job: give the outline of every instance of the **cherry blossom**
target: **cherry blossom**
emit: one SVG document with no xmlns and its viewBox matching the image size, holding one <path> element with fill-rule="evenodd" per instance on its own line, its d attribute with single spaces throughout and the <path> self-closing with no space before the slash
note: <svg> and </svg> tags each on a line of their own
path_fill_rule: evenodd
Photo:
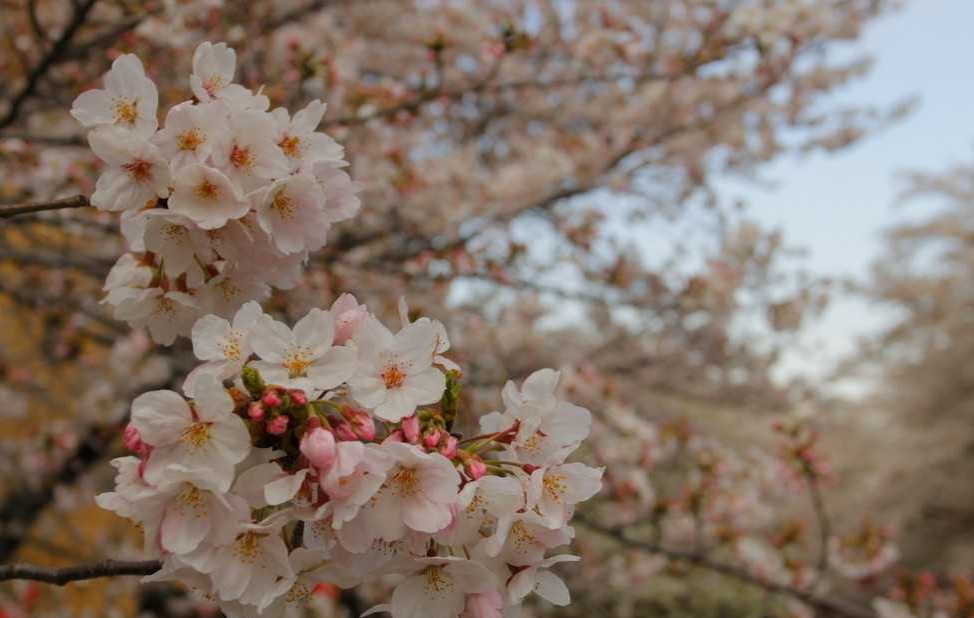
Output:
<svg viewBox="0 0 974 618">
<path fill-rule="evenodd" d="M 125 212 L 119 223 L 133 260 L 153 274 L 146 280 L 131 269 L 117 271 L 105 287 L 116 317 L 138 327 L 147 327 L 154 340 L 167 345 L 188 334 L 193 321 L 210 313 L 227 319 L 245 302 L 267 298 L 272 288 L 289 289 L 298 284 L 310 253 L 324 247 L 331 224 L 353 217 L 359 210 L 358 187 L 346 173 L 343 149 L 332 138 L 316 130 L 326 107 L 316 100 L 292 116 L 283 107 L 268 113 L 269 99 L 233 82 L 237 54 L 225 44 L 202 42 L 195 51 L 190 85 L 196 99 L 179 102 L 167 111 L 164 127 L 157 131 L 157 90 L 134 55 L 122 55 L 105 77 L 106 89 L 84 92 L 76 101 L 72 114 L 88 128 L 91 150 L 106 163 L 90 201 L 101 210 Z"/>
<path fill-rule="evenodd" d="M 205 362 L 188 374 L 183 384 L 183 389 L 186 394 L 192 396 L 196 382 L 204 375 L 213 375 L 221 380 L 226 379 L 238 374 L 252 353 L 249 340 L 251 331 L 256 322 L 264 315 L 258 303 L 251 301 L 239 309 L 231 322 L 214 315 L 206 315 L 195 323 L 191 333 L 194 352 L 197 358 Z"/>
<path fill-rule="evenodd" d="M 164 569 L 153 578 L 175 578 L 216 599 L 227 616 L 298 615 L 319 582 L 351 587 L 387 573 L 402 576 L 388 604 L 372 608 L 399 616 L 497 616 L 516 607 L 531 590 L 554 603 L 567 603 L 567 590 L 548 567 L 575 557 L 545 555 L 574 538 L 569 521 L 576 504 L 600 489 L 602 470 L 563 461 L 569 450 L 557 449 L 558 458 L 541 467 L 493 458 L 483 448 L 501 454 L 516 432 L 512 429 L 462 442 L 446 419 L 445 375 L 433 365 L 434 354 L 447 349 L 438 323 L 422 316 L 394 335 L 349 294 L 333 303 L 334 312 L 314 308 L 291 328 L 264 313 L 256 302 L 243 305 L 230 321 L 214 315 L 203 316 L 192 328 L 193 350 L 202 362 L 183 383 L 188 400 L 173 391 L 153 391 L 136 397 L 123 441 L 134 456 L 116 460 L 116 489 L 98 497 L 99 505 L 141 524 L 147 549 L 164 557 Z M 354 372 L 365 367 L 370 374 L 390 360 L 409 377 L 432 371 L 440 377 L 438 392 L 425 398 L 427 407 L 398 421 L 372 422 L 382 411 L 356 389 Z M 545 414 L 575 417 L 573 409 L 557 404 L 552 389 L 558 375 L 548 372 L 527 382 L 521 393 L 530 393 L 540 383 Z M 124 261 L 112 279 L 138 278 L 139 264 Z M 468 475 L 471 460 L 481 461 L 481 473 Z M 346 344 L 335 346 L 339 328 Z M 360 358 L 361 345 L 375 345 Z"/>
<path fill-rule="evenodd" d="M 215 144 L 226 140 L 226 134 L 229 130 L 225 117 L 225 111 L 215 104 L 194 105 L 190 100 L 171 107 L 167 115 L 163 129 L 154 135 L 153 141 L 167 158 L 174 173 L 191 163 L 205 163 L 212 152 Z"/>
<path fill-rule="evenodd" d="M 307 106 L 290 117 L 286 109 L 278 107 L 271 112 L 278 131 L 278 145 L 288 159 L 291 171 L 295 171 L 312 163 L 321 162 L 334 167 L 344 166 L 344 152 L 341 146 L 331 138 L 324 134 L 315 132 L 327 108 L 320 100 L 313 100 Z"/>
<path fill-rule="evenodd" d="M 224 43 L 213 44 L 209 42 L 199 44 L 193 55 L 193 72 L 190 78 L 190 86 L 194 94 L 200 101 L 207 102 L 223 94 L 232 83 L 235 71 L 236 59 L 236 52 Z"/>
<path fill-rule="evenodd" d="M 252 346 L 261 360 L 251 363 L 266 379 L 276 384 L 304 390 L 325 390 L 334 388 L 349 378 L 354 368 L 355 350 L 345 346 L 331 346 L 334 339 L 334 319 L 328 311 L 314 309 L 297 323 L 293 330 L 269 317 L 262 318 L 255 326 L 252 336 Z"/>
<path fill-rule="evenodd" d="M 316 251 L 325 244 L 325 233 L 330 223 L 325 211 L 325 196 L 313 177 L 305 174 L 297 174 L 280 179 L 261 192 L 256 199 L 257 220 L 261 227 L 273 240 L 279 251 L 289 254 L 307 250 Z"/>
<path fill-rule="evenodd" d="M 212 160 L 233 182 L 241 192 L 250 192 L 267 181 L 288 175 L 288 165 L 286 157 L 276 142 L 276 129 L 272 118 L 267 114 L 258 110 L 245 108 L 231 108 L 228 124 L 229 129 L 214 146 Z"/>
<path fill-rule="evenodd" d="M 567 523 L 571 516 L 575 504 L 587 500 L 596 494 L 601 488 L 602 469 L 596 469 L 577 462 L 539 468 L 531 474 L 527 495 L 527 502 L 530 508 L 537 509 L 550 528 L 559 528 Z"/>
<path fill-rule="evenodd" d="M 567 555 L 562 554 L 550 557 L 529 566 L 514 575 L 508 585 L 509 602 L 516 604 L 520 602 L 529 594 L 533 592 L 554 605 L 561 606 L 569 605 L 570 600 L 570 594 L 563 580 L 550 571 L 550 567 L 556 564 L 564 562 L 574 562 L 579 560 L 579 556 Z"/>
<path fill-rule="evenodd" d="M 240 419 L 232 414 L 233 401 L 219 382 L 212 376 L 204 376 L 196 383 L 196 396 L 191 406 L 179 395 L 171 391 L 153 391 L 139 396 L 132 404 L 132 424 L 139 431 L 143 441 L 153 447 L 146 463 L 144 475 L 147 482 L 154 484 L 163 481 L 187 480 L 218 491 L 227 491 L 232 483 L 235 465 L 247 455 L 250 439 L 245 426 Z"/>
<path fill-rule="evenodd" d="M 116 126 L 134 133 L 144 138 L 150 137 L 155 131 L 158 125 L 157 115 L 158 93 L 156 86 L 146 75 L 142 64 L 138 57 L 132 54 L 124 54 L 115 59 L 110 70 L 104 75 L 105 89 L 87 91 L 75 98 L 70 114 L 86 127 Z"/>
<path fill-rule="evenodd" d="M 394 590 L 388 612 L 395 618 L 416 618 L 427 616 L 454 618 L 462 613 L 466 605 L 468 596 L 484 594 L 496 589 L 493 575 L 483 566 L 475 562 L 454 557 L 417 558 L 414 568 L 417 572 L 413 575 L 406 577 Z"/>
<path fill-rule="evenodd" d="M 98 179 L 95 192 L 91 199 L 93 205 L 104 210 L 117 211 L 142 208 L 149 205 L 158 197 L 165 197 L 169 194 L 170 171 L 167 163 L 156 147 L 138 135 L 119 128 L 112 127 L 94 131 L 89 136 L 89 143 L 94 153 L 109 166 Z"/>
<path fill-rule="evenodd" d="M 432 366 L 434 353 L 438 342 L 436 330 L 429 322 L 410 324 L 394 335 L 374 318 L 367 318 L 359 328 L 353 340 L 358 349 L 358 363 L 354 374 L 349 380 L 352 396 L 364 406 L 373 410 L 376 416 L 384 420 L 397 421 L 413 413 L 418 405 L 434 403 L 440 398 L 445 387 L 445 377 L 441 371 Z"/>
<path fill-rule="evenodd" d="M 230 179 L 218 170 L 201 164 L 191 164 L 181 169 L 174 179 L 174 188 L 169 200 L 172 211 L 185 216 L 204 229 L 215 229 L 223 227 L 229 220 L 240 218 L 250 210 L 249 204 L 242 196 L 238 187 L 231 183 Z"/>
</svg>

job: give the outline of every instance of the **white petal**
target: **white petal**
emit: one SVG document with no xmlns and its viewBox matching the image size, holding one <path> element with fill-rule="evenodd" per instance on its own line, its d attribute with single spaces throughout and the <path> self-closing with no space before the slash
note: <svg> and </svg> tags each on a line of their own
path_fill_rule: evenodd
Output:
<svg viewBox="0 0 974 618">
<path fill-rule="evenodd" d="M 286 325 L 273 319 L 269 316 L 265 316 L 254 324 L 250 342 L 254 350 L 262 360 L 274 363 L 279 363 L 283 361 L 283 355 L 292 344 L 293 338 L 291 331 Z"/>
<path fill-rule="evenodd" d="M 309 349 L 312 357 L 320 357 L 330 348 L 334 337 L 334 320 L 330 312 L 315 308 L 296 323 L 293 329 L 294 342 Z"/>
<path fill-rule="evenodd" d="M 140 433 L 143 441 L 156 446 L 173 442 L 179 439 L 186 426 L 191 420 L 190 410 L 184 399 L 176 392 L 165 390 L 158 390 L 142 394 L 133 401 L 132 408 L 132 423 Z"/>
</svg>

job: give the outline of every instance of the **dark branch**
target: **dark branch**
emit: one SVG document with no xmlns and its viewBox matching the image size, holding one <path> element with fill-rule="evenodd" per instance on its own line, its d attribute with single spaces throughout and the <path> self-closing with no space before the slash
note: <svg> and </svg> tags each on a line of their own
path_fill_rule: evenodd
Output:
<svg viewBox="0 0 974 618">
<path fill-rule="evenodd" d="M 819 556 L 815 576 L 809 586 L 810 590 L 815 590 L 828 570 L 830 561 L 829 552 L 829 541 L 831 534 L 831 523 L 825 505 L 817 474 L 807 462 L 803 462 L 803 474 L 808 487 L 819 534 Z"/>
<path fill-rule="evenodd" d="M 713 561 L 705 555 L 697 552 L 688 552 L 665 548 L 655 543 L 630 538 L 623 530 L 608 528 L 576 514 L 576 518 L 587 527 L 617 541 L 625 546 L 663 556 L 671 560 L 699 567 L 762 589 L 768 592 L 793 598 L 815 609 L 823 615 L 845 618 L 876 618 L 875 614 L 868 608 L 836 599 L 823 598 L 805 590 L 764 580 L 739 567 L 729 564 Z"/>
<path fill-rule="evenodd" d="M 87 207 L 91 205 L 88 199 L 83 194 L 60 199 L 49 202 L 42 202 L 8 205 L 0 205 L 0 219 L 12 217 L 23 214 L 36 213 L 45 211 Z"/>
<path fill-rule="evenodd" d="M 11 580 L 29 580 L 43 582 L 61 586 L 74 582 L 106 577 L 121 576 L 143 576 L 153 574 L 161 568 L 161 564 L 158 560 L 138 561 L 126 561 L 107 560 L 100 562 L 61 568 L 54 568 L 25 564 L 0 565 L 0 581 Z"/>
<path fill-rule="evenodd" d="M 9 559 L 24 542 L 27 531 L 36 520 L 39 514 L 52 502 L 56 489 L 60 486 L 72 484 L 93 465 L 101 460 L 110 449 L 113 442 L 120 434 L 125 422 L 93 425 L 74 451 L 54 474 L 41 482 L 39 486 L 27 485 L 7 495 L 0 504 L 0 560 Z"/>
<path fill-rule="evenodd" d="M 0 120 L 0 130 L 15 122 L 24 103 L 32 97 L 39 84 L 48 71 L 61 60 L 71 41 L 77 32 L 85 22 L 87 17 L 98 0 L 85 0 L 77 5 L 70 21 L 51 48 L 35 66 L 30 72 L 23 86 L 10 102 L 6 113 Z"/>
</svg>

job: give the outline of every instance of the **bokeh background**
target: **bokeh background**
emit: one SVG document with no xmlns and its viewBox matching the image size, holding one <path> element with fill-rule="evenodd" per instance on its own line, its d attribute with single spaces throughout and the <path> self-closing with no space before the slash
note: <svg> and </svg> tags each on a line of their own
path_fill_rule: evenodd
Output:
<svg viewBox="0 0 974 618">
<path fill-rule="evenodd" d="M 359 216 L 328 231 L 328 246 L 310 260 L 300 286 L 262 299 L 266 308 L 291 319 L 348 291 L 390 320 L 400 297 L 446 324 L 465 375 L 467 426 L 498 405 L 499 386 L 547 365 L 563 370 L 565 393 L 590 408 L 598 421 L 584 459 L 607 466 L 605 491 L 579 515 L 575 548 L 584 562 L 565 571 L 575 600 L 571 607 L 531 606 L 528 614 L 574 616 L 837 616 L 892 618 L 974 615 L 974 245 L 974 127 L 970 118 L 973 3 L 962 0 L 360 0 L 253 2 L 238 0 L 0 0 L 0 205 L 91 194 L 98 167 L 68 109 L 120 53 L 137 52 L 160 89 L 161 109 L 191 96 L 185 79 L 198 41 L 226 41 L 239 51 L 238 80 L 293 109 L 317 97 L 329 103 L 322 128 L 343 144 L 364 205 Z M 105 274 L 123 250 L 115 216 L 82 208 L 0 220 L 0 561 L 63 565 L 142 554 L 133 527 L 94 506 L 93 495 L 109 488 L 129 402 L 140 391 L 178 384 L 194 362 L 186 340 L 161 349 L 99 304 Z M 1 616 L 211 616 L 217 609 L 176 587 L 120 579 L 54 587 L 20 582 L 0 584 Z M 381 598 L 388 580 L 350 592 L 322 584 L 309 616 L 351 615 Z"/>
</svg>

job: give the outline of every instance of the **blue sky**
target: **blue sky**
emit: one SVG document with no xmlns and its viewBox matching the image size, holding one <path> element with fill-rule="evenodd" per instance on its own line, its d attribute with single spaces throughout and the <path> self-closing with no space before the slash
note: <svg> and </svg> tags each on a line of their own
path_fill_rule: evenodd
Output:
<svg viewBox="0 0 974 618">
<path fill-rule="evenodd" d="M 896 206 L 896 196 L 902 185 L 899 173 L 905 170 L 939 170 L 974 157 L 974 123 L 971 118 L 974 82 L 968 75 L 970 62 L 974 57 L 974 39 L 969 28 L 974 21 L 974 3 L 970 0 L 912 0 L 900 9 L 867 28 L 862 46 L 876 60 L 870 75 L 837 93 L 836 100 L 865 103 L 893 102 L 914 94 L 920 98 L 917 108 L 901 122 L 843 152 L 778 161 L 762 174 L 777 184 L 771 190 L 734 184 L 734 194 L 747 199 L 750 214 L 763 224 L 781 227 L 788 242 L 808 250 L 807 264 L 812 272 L 839 277 L 864 277 L 880 251 L 882 231 L 898 220 L 920 217 L 937 205 L 917 202 Z M 804 350 L 785 359 L 783 374 L 821 375 L 834 361 L 852 348 L 855 338 L 876 328 L 891 316 L 881 308 L 854 301 L 837 302 L 806 338 Z"/>
</svg>

